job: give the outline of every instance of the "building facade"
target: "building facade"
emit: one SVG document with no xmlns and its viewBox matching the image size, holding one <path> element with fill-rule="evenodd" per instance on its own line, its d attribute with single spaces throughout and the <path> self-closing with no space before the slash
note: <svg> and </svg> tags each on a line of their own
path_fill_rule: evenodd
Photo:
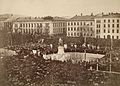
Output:
<svg viewBox="0 0 120 86">
<path fill-rule="evenodd" d="M 29 17 L 25 17 L 23 18 L 17 18 L 16 20 L 13 24 L 13 32 L 21 32 L 23 34 L 36 34 L 34 33 L 42 34 L 55 35 L 60 34 L 64 34 L 66 31 L 65 32 L 66 28 L 66 21 L 64 19 L 57 17 L 56 17 L 51 20 L 45 20 L 41 18 L 33 18 Z"/>
<path fill-rule="evenodd" d="M 67 24 L 67 19 L 60 17 L 53 17 L 53 22 L 52 20 L 53 26 L 53 34 L 56 35 L 62 35 L 66 36 Z"/>
<path fill-rule="evenodd" d="M 120 14 L 118 13 L 111 13 L 104 15 L 105 14 L 97 15 L 95 18 L 95 37 L 98 38 L 103 38 L 107 39 L 108 38 L 116 39 L 120 39 Z"/>
<path fill-rule="evenodd" d="M 83 15 L 79 16 L 77 16 L 77 15 L 73 17 L 67 21 L 67 36 L 70 37 L 78 37 L 82 36 L 85 37 L 83 36 L 90 37 L 95 37 L 94 21 L 94 16 L 93 15 L 81 16 Z"/>
<path fill-rule="evenodd" d="M 51 34 L 50 30 L 51 32 L 50 28 L 51 30 L 50 26 L 51 28 L 51 22 L 49 21 L 44 21 L 43 19 L 39 18 L 24 17 L 22 18 L 17 18 L 15 22 L 14 20 L 13 27 L 13 32 L 16 32 L 24 34 L 35 34 L 36 33 L 43 34 L 41 33 L 45 34 L 46 33 Z"/>
</svg>

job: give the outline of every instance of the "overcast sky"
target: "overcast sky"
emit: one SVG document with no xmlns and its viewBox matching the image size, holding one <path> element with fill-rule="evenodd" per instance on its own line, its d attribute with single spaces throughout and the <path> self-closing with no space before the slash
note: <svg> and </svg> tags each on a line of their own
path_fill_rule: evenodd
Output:
<svg viewBox="0 0 120 86">
<path fill-rule="evenodd" d="M 80 15 L 81 13 L 85 14 L 89 14 L 93 12 L 95 14 L 103 12 L 107 13 L 110 12 L 120 12 L 120 0 L 0 0 L 0 14 L 9 13 L 24 15 L 33 16 L 48 16 L 46 15 L 53 16 L 69 16 Z"/>
</svg>

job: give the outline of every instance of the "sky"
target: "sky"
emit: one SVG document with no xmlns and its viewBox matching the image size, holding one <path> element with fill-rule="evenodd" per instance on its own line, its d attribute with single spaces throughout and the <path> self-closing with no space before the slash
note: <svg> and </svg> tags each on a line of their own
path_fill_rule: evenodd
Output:
<svg viewBox="0 0 120 86">
<path fill-rule="evenodd" d="M 115 12 L 120 12 L 120 0 L 0 0 L 0 14 L 4 14 L 9 13 L 21 15 L 30 16 L 42 16 L 40 17 L 45 16 L 69 16 L 80 15 L 82 13 L 86 15 L 87 13 L 87 15 L 92 14 L 90 13 L 96 14 L 104 12 L 104 13 Z"/>
</svg>

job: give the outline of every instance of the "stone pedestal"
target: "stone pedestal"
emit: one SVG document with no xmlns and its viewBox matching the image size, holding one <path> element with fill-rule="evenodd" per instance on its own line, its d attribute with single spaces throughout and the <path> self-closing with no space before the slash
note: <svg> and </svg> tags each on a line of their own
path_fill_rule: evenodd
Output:
<svg viewBox="0 0 120 86">
<path fill-rule="evenodd" d="M 63 46 L 59 46 L 58 49 L 58 54 L 64 54 L 64 47 Z"/>
</svg>

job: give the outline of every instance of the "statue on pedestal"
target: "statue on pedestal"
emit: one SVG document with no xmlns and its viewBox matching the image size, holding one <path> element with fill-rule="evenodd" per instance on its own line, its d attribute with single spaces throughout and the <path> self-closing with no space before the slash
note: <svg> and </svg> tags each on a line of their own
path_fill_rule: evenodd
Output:
<svg viewBox="0 0 120 86">
<path fill-rule="evenodd" d="M 59 41 L 58 46 L 59 44 L 58 49 L 58 54 L 64 54 L 64 49 L 63 45 L 63 41 L 60 37 Z"/>
<path fill-rule="evenodd" d="M 63 46 L 63 41 L 60 37 L 59 40 L 59 44 L 58 42 L 59 46 Z"/>
</svg>

